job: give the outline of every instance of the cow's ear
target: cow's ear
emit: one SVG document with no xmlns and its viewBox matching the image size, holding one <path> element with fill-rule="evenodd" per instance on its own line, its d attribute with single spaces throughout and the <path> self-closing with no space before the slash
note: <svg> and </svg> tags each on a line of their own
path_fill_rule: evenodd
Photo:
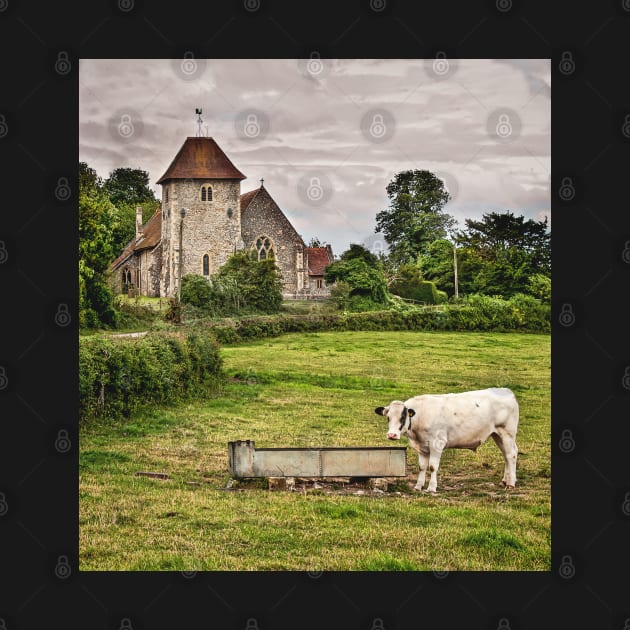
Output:
<svg viewBox="0 0 630 630">
<path fill-rule="evenodd" d="M 377 415 L 383 415 L 383 416 L 387 415 L 388 408 L 382 407 L 378 407 L 374 410 Z"/>
<path fill-rule="evenodd" d="M 412 408 L 408 408 L 407 411 L 408 414 L 410 418 L 414 417 L 416 413 Z"/>
</svg>

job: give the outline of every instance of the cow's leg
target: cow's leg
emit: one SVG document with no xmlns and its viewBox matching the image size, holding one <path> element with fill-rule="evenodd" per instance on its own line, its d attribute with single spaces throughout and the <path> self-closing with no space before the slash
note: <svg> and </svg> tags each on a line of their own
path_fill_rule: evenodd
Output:
<svg viewBox="0 0 630 630">
<path fill-rule="evenodd" d="M 443 449 L 441 444 L 431 446 L 428 464 L 428 468 L 430 472 L 430 479 L 427 488 L 428 492 L 437 492 L 437 473 Z"/>
<path fill-rule="evenodd" d="M 518 451 L 517 445 L 515 439 L 504 430 L 498 429 L 492 436 L 495 442 L 503 454 L 505 466 L 504 467 L 504 475 L 501 483 L 507 487 L 514 487 L 516 484 L 516 466 Z"/>
<path fill-rule="evenodd" d="M 417 483 L 413 489 L 420 491 L 423 487 L 425 482 L 426 472 L 428 464 L 429 455 L 420 451 L 418 453 L 419 469 L 419 473 Z"/>
</svg>

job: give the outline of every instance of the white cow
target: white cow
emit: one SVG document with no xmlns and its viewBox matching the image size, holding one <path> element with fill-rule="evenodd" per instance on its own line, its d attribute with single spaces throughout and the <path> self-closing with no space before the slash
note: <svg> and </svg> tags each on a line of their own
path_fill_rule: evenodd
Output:
<svg viewBox="0 0 630 630">
<path fill-rule="evenodd" d="M 388 416 L 389 424 L 387 438 L 391 440 L 399 440 L 402 434 L 407 436 L 411 445 L 419 453 L 419 475 L 415 490 L 423 490 L 427 467 L 430 472 L 430 479 L 426 490 L 434 493 L 437 489 L 437 473 L 442 452 L 446 448 L 466 448 L 474 451 L 491 436 L 503 454 L 505 466 L 502 482 L 506 487 L 514 487 L 516 483 L 516 464 L 518 451 L 515 439 L 519 420 L 519 407 L 514 393 L 508 388 L 491 388 L 455 394 L 425 395 L 414 396 L 406 401 L 393 401 L 386 407 L 375 408 L 375 414 Z"/>
</svg>

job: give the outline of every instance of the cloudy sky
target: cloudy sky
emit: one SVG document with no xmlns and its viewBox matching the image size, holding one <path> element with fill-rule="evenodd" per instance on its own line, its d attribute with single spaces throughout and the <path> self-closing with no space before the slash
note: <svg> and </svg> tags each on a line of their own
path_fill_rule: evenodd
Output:
<svg viewBox="0 0 630 630">
<path fill-rule="evenodd" d="M 376 250 L 382 246 L 380 237 L 374 234 L 376 213 L 388 206 L 386 187 L 398 171 L 426 168 L 442 178 L 452 198 L 445 209 L 463 227 L 465 218 L 480 218 L 484 212 L 509 210 L 539 220 L 550 216 L 550 66 L 548 60 L 334 60 L 313 58 L 305 60 L 80 60 L 80 157 L 105 178 L 116 167 L 141 168 L 149 173 L 151 186 L 160 198 L 161 187 L 155 185 L 186 138 L 198 134 L 196 107 L 203 110 L 202 134 L 212 136 L 247 178 L 242 183 L 242 193 L 260 186 L 259 178 L 307 243 L 315 235 L 340 254 L 352 243 L 363 243 Z"/>
</svg>

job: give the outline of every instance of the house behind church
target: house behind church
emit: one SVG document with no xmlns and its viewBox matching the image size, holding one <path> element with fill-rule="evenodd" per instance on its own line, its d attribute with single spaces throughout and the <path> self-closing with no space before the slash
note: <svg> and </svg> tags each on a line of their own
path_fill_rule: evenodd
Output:
<svg viewBox="0 0 630 630">
<path fill-rule="evenodd" d="M 234 166 L 212 137 L 188 137 L 165 172 L 156 182 L 162 186 L 162 205 L 153 216 L 143 225 L 141 207 L 137 209 L 135 236 L 111 265 L 115 290 L 125 293 L 132 289 L 138 295 L 172 297 L 177 295 L 181 278 L 189 273 L 208 277 L 217 271 L 236 250 L 251 249 L 256 251 L 259 259 L 273 258 L 282 274 L 284 298 L 305 298 L 329 295 L 324 279 L 324 268 L 334 259 L 330 245 L 323 248 L 307 248 L 300 236 L 264 186 L 262 180 L 259 188 L 241 194 L 241 181 L 247 177 Z"/>
</svg>

